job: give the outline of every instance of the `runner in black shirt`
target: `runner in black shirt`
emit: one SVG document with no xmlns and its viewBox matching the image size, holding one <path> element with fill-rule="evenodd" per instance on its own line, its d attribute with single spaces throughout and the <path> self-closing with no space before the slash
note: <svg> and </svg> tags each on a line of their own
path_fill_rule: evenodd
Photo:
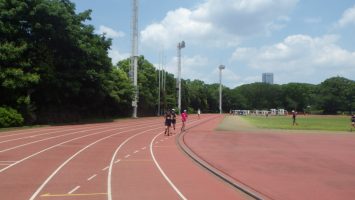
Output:
<svg viewBox="0 0 355 200">
<path fill-rule="evenodd" d="M 165 116 L 165 135 L 169 136 L 170 134 L 170 129 L 172 121 L 172 116 L 170 111 L 168 111 L 166 112 L 164 118 Z"/>
</svg>

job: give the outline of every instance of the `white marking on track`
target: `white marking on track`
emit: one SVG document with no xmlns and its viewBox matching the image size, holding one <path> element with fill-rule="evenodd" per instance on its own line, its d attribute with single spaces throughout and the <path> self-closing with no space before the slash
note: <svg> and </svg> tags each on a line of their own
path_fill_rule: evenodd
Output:
<svg viewBox="0 0 355 200">
<path fill-rule="evenodd" d="M 135 154 L 139 152 L 139 150 L 135 150 L 133 153 Z"/>
<path fill-rule="evenodd" d="M 104 171 L 108 169 L 110 167 L 108 166 L 102 169 L 102 171 Z"/>
<path fill-rule="evenodd" d="M 62 137 L 75 134 L 89 131 L 88 129 L 84 129 L 86 130 L 77 131 L 65 134 L 64 134 L 57 136 L 50 137 L 38 140 L 23 144 L 16 146 L 6 149 L 0 150 L 0 153 L 6 152 L 11 150 L 18 149 L 18 148 L 26 146 L 37 143 L 49 140 Z M 104 128 L 101 128 L 98 130 L 102 129 Z"/>
<path fill-rule="evenodd" d="M 10 164 L 17 162 L 15 161 L 0 161 L 0 165 L 12 165 Z"/>
<path fill-rule="evenodd" d="M 120 162 L 122 160 L 119 159 L 117 160 L 113 163 L 117 163 L 116 164 Z"/>
<path fill-rule="evenodd" d="M 98 175 L 96 174 L 93 175 L 86 180 L 89 181 L 96 177 Z"/>
<path fill-rule="evenodd" d="M 87 137 L 94 135 L 96 135 L 107 132 L 115 130 L 118 130 L 123 129 L 129 127 L 127 126 L 125 127 L 120 127 L 109 129 L 107 130 L 94 133 L 82 136 L 72 139 L 66 141 L 52 146 L 50 147 L 35 153 L 20 160 L 2 169 L 0 169 L 0 173 L 1 173 L 14 166 L 25 161 L 42 153 L 52 149 L 58 147 L 62 145 L 70 142 L 76 140 Z M 122 131 L 122 132 L 109 136 L 109 137 L 122 133 L 127 132 L 129 131 Z M 145 124 L 141 126 L 146 126 L 146 124 Z M 148 126 L 151 127 L 153 126 Z M 133 129 L 136 130 L 138 129 Z M 100 129 L 102 129 L 101 127 Z"/>
<path fill-rule="evenodd" d="M 156 135 L 152 140 L 150 144 L 150 149 L 151 157 L 152 157 L 155 164 L 162 175 L 170 185 L 180 197 L 181 199 L 186 200 L 188 199 L 182 194 L 182 193 L 174 184 L 165 173 L 160 166 L 155 157 L 153 150 L 153 145 L 154 141 L 158 136 L 162 134 L 163 133 L 160 133 Z"/>
<path fill-rule="evenodd" d="M 144 150 L 147 148 L 145 147 L 140 148 L 143 150 Z"/>
<path fill-rule="evenodd" d="M 76 186 L 75 188 L 68 192 L 68 194 L 72 194 L 80 188 L 80 186 Z"/>
<path fill-rule="evenodd" d="M 40 192 L 49 182 L 63 167 L 78 155 L 85 150 L 90 147 L 101 141 L 120 134 L 134 130 L 138 130 L 136 129 L 129 129 L 131 130 L 124 131 L 107 136 L 100 139 L 88 145 L 77 152 L 60 165 L 41 185 L 33 194 L 29 200 L 33 200 L 37 197 Z M 11 165 L 21 162 L 27 159 L 44 151 L 46 150 L 41 150 L 43 151 L 37 152 L 37 153 L 32 155 L 13 164 Z M 79 137 L 79 138 L 86 137 L 90 135 L 95 135 L 100 133 L 98 131 L 98 133 L 86 135 L 86 136 Z M 56 145 L 49 148 L 48 149 L 54 148 L 55 146 L 63 144 L 68 142 L 68 141 Z M 9 166 L 0 170 L 1 173 L 12 165 Z M 111 171 L 112 164 L 111 162 L 110 169 Z M 71 139 L 73 140 L 78 139 L 78 138 L 74 138 L 76 139 Z M 116 130 L 118 129 L 114 129 L 112 130 Z M 104 131 L 102 132 L 106 132 L 108 131 Z"/>
<path fill-rule="evenodd" d="M 114 160 L 119 151 L 128 141 L 137 136 L 152 130 L 159 129 L 157 128 L 153 128 L 155 129 L 150 129 L 136 134 L 128 138 L 123 142 L 121 143 L 114 153 L 111 160 L 110 165 L 107 181 L 107 198 L 108 200 L 112 200 L 112 183 L 111 185 L 112 179 L 112 170 L 114 162 Z M 163 133 L 162 131 L 161 134 Z M 144 148 L 146 148 L 145 146 Z"/>
<path fill-rule="evenodd" d="M 130 154 L 129 154 L 124 157 L 126 158 L 130 157 Z"/>
</svg>

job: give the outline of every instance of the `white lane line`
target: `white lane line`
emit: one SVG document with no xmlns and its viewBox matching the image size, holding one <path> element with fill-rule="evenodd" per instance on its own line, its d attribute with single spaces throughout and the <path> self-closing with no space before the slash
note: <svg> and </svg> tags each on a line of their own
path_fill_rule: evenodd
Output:
<svg viewBox="0 0 355 200">
<path fill-rule="evenodd" d="M 14 166 L 25 161 L 42 153 L 57 147 L 70 142 L 76 140 L 87 137 L 100 134 L 103 133 L 116 130 L 120 130 L 128 127 L 130 126 L 124 126 L 126 127 L 114 128 L 103 131 L 90 134 L 86 135 L 71 139 L 61 143 L 55 145 L 28 156 L 0 170 L 0 174 L 1 173 Z M 145 125 L 147 124 L 139 126 L 139 127 L 143 126 L 147 126 Z M 128 131 L 124 131 L 120 133 L 128 132 Z M 139 130 L 137 129 L 139 128 L 135 129 L 133 130 Z M 149 126 L 147 127 L 151 127 L 153 126 Z M 132 130 L 128 130 L 130 131 Z"/>
<path fill-rule="evenodd" d="M 121 143 L 114 153 L 111 160 L 110 165 L 108 176 L 107 181 L 108 179 L 107 186 L 107 198 L 108 200 L 112 200 L 112 170 L 114 162 L 114 160 L 119 151 L 128 141 L 137 136 L 156 129 L 160 129 L 161 127 L 158 128 L 150 129 L 136 134 L 126 139 L 125 141 Z M 163 133 L 162 131 L 161 134 Z M 144 148 L 146 148 L 145 146 Z"/>
<path fill-rule="evenodd" d="M 109 167 L 108 166 L 104 168 L 101 170 L 104 171 L 108 169 Z"/>
<path fill-rule="evenodd" d="M 24 158 L 12 164 L 7 167 L 0 170 L 0 173 L 3 172 L 8 169 L 12 167 L 29 159 L 40 154 L 49 150 L 57 147 L 70 142 L 75 140 L 90 136 L 99 134 L 110 131 L 112 130 L 110 129 L 111 130 L 103 131 L 99 132 L 87 135 L 86 135 L 69 140 L 66 141 L 55 145 L 40 151 Z M 116 129 L 112 129 L 113 130 L 118 130 Z"/>
<path fill-rule="evenodd" d="M 13 147 L 6 149 L 0 150 L 0 154 L 1 153 L 15 149 L 25 146 L 26 146 L 40 142 L 48 140 L 57 138 L 62 137 L 69 135 L 72 135 L 78 133 L 90 131 L 93 129 L 86 128 L 83 130 L 77 131 L 70 133 L 57 136 L 55 136 L 39 140 L 23 144 Z M 113 130 L 128 128 L 131 126 L 129 125 L 121 127 L 119 127 L 111 126 L 114 127 L 116 127 L 108 130 L 106 131 Z M 97 128 L 94 130 L 100 130 L 108 128 L 111 128 L 109 127 L 103 127 L 101 128 Z M 79 129 L 77 129 L 69 129 L 67 130 L 64 131 L 77 130 Z M 144 126 L 143 124 L 141 125 L 139 125 L 139 127 Z M 60 131 L 55 131 L 58 132 L 62 132 Z"/>
<path fill-rule="evenodd" d="M 12 150 L 22 147 L 37 143 L 53 139 L 62 137 L 75 134 L 83 132 L 87 132 L 91 130 L 85 129 L 85 130 L 77 131 L 61 135 L 57 136 L 55 136 L 39 140 L 38 140 L 31 142 L 23 144 L 16 146 L 6 149 L 0 150 L 0 153 L 6 152 Z M 104 128 L 101 128 L 97 130 L 103 129 Z"/>
<path fill-rule="evenodd" d="M 89 181 L 96 177 L 98 175 L 96 174 L 93 175 L 86 180 Z"/>
<path fill-rule="evenodd" d="M 3 143 L 13 141 L 26 139 L 30 138 L 34 138 L 40 136 L 52 134 L 57 133 L 72 131 L 75 131 L 85 129 L 84 127 L 82 128 L 77 128 L 69 129 L 59 130 L 51 132 L 42 133 L 35 135 L 23 137 L 19 138 L 11 139 L 3 141 L 0 142 L 0 144 Z"/>
<path fill-rule="evenodd" d="M 102 138 L 88 145 L 80 150 L 70 157 L 64 162 L 49 176 L 33 194 L 29 200 L 34 200 L 43 189 L 54 176 L 68 163 L 78 155 L 82 152 L 86 150 L 88 148 L 103 140 L 107 139 L 116 135 L 122 134 L 123 133 L 132 131 L 138 129 L 129 129 L 131 130 L 123 131 L 118 133 L 112 134 L 108 136 Z M 112 164 L 111 162 L 110 169 L 111 171 L 112 165 Z M 61 145 L 63 143 L 61 143 L 57 145 Z M 2 169 L 0 172 L 1 172 L 4 170 Z M 113 129 L 116 130 L 118 129 Z M 102 131 L 105 132 L 107 131 Z M 97 134 L 99 133 L 94 133 Z M 157 129 L 156 127 L 155 129 Z"/>
<path fill-rule="evenodd" d="M 135 150 L 133 153 L 135 154 L 139 152 L 139 150 Z"/>
<path fill-rule="evenodd" d="M 120 162 L 122 160 L 119 159 L 117 160 L 113 163 L 117 163 L 116 164 Z"/>
<path fill-rule="evenodd" d="M 144 150 L 147 149 L 145 148 L 147 147 L 144 147 L 140 149 Z"/>
<path fill-rule="evenodd" d="M 187 200 L 187 199 L 182 193 L 174 184 L 165 173 L 160 166 L 155 157 L 153 150 L 153 145 L 154 141 L 158 136 L 162 134 L 163 133 L 160 133 L 156 135 L 151 141 L 150 145 L 150 149 L 151 157 L 152 157 L 155 164 L 159 170 L 162 175 L 170 185 L 180 197 L 183 200 Z"/>
<path fill-rule="evenodd" d="M 124 157 L 126 158 L 130 157 L 130 154 L 129 154 Z"/>
<path fill-rule="evenodd" d="M 77 186 L 69 192 L 68 193 L 68 194 L 72 194 L 80 188 L 80 186 Z"/>
<path fill-rule="evenodd" d="M 0 138 L 9 137 L 28 134 L 39 132 L 48 131 L 55 130 L 58 128 L 45 128 L 47 129 L 41 128 L 37 128 L 39 129 L 31 130 L 25 130 L 11 131 L 7 132 L 6 131 L 7 135 L 4 135 L 0 136 Z M 21 133 L 18 133 L 19 132 Z"/>
</svg>

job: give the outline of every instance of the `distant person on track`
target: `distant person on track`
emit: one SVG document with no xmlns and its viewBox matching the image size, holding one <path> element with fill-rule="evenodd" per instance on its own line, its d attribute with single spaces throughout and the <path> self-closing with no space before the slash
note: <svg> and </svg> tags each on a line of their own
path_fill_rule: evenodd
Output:
<svg viewBox="0 0 355 200">
<path fill-rule="evenodd" d="M 185 126 L 188 116 L 186 111 L 185 109 L 181 115 L 181 119 L 182 123 L 181 131 L 185 131 Z"/>
<path fill-rule="evenodd" d="M 172 118 L 172 122 L 173 128 L 175 131 L 176 123 L 176 114 L 175 109 L 172 109 L 171 114 Z"/>
<path fill-rule="evenodd" d="M 297 112 L 293 110 L 292 111 L 293 125 L 294 127 L 294 125 L 298 125 L 297 121 L 296 123 Z"/>
<path fill-rule="evenodd" d="M 165 131 L 164 135 L 165 135 L 169 136 L 170 134 L 170 129 L 172 121 L 172 116 L 170 111 L 167 111 L 165 114 L 164 119 L 165 117 Z"/>
<path fill-rule="evenodd" d="M 200 109 L 197 110 L 198 117 L 200 120 L 200 116 L 201 112 Z"/>
<path fill-rule="evenodd" d="M 350 129 L 351 133 L 354 128 L 355 130 L 355 115 L 354 113 L 351 117 L 351 131 Z"/>
</svg>

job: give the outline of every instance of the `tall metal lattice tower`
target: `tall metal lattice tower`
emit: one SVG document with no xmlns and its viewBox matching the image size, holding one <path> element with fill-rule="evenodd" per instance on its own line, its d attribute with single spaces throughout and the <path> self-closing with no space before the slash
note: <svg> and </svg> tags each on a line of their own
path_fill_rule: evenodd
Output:
<svg viewBox="0 0 355 200">
<path fill-rule="evenodd" d="M 135 91 L 135 92 L 132 103 L 133 111 L 132 118 L 137 118 L 138 97 L 138 91 L 139 93 L 137 81 L 138 65 L 138 7 L 138 0 L 132 0 L 132 9 L 131 34 L 131 62 L 130 75 Z"/>
</svg>

